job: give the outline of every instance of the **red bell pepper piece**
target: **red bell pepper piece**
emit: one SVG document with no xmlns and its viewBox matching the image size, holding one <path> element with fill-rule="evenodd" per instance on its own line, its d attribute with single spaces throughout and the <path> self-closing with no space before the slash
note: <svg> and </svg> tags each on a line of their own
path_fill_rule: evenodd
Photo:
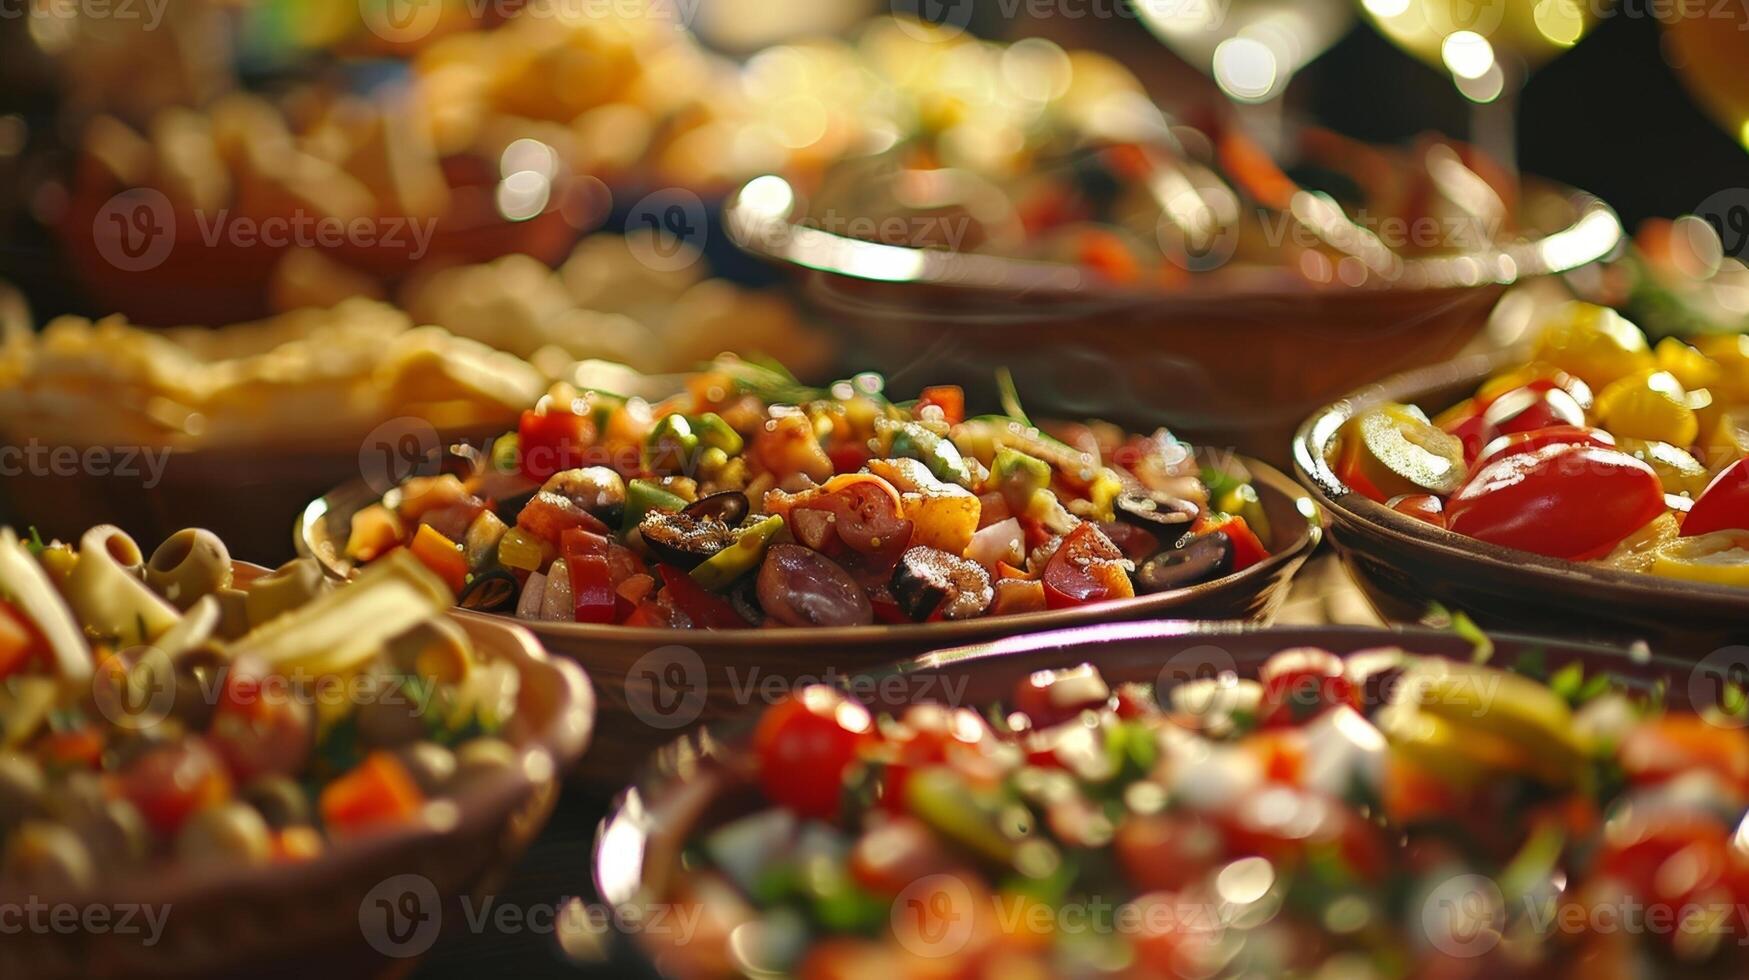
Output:
<svg viewBox="0 0 1749 980">
<path fill-rule="evenodd" d="M 670 565 L 658 565 L 657 570 L 672 605 L 689 619 L 695 627 L 709 630 L 746 628 L 748 624 L 728 601 L 698 585 L 687 572 Z"/>
<path fill-rule="evenodd" d="M 1745 458 L 1721 471 L 1709 484 L 1692 507 L 1682 523 L 1681 536 L 1695 536 L 1720 530 L 1749 529 L 1749 458 Z"/>
</svg>

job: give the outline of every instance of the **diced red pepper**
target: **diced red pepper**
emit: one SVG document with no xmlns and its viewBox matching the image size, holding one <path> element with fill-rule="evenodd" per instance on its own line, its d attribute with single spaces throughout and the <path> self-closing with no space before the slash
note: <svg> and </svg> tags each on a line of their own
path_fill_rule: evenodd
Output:
<svg viewBox="0 0 1749 980">
<path fill-rule="evenodd" d="M 686 571 L 668 565 L 658 565 L 657 570 L 669 600 L 675 608 L 691 620 L 695 627 L 713 630 L 746 628 L 748 624 L 728 601 L 697 584 Z"/>
<path fill-rule="evenodd" d="M 940 409 L 946 422 L 957 425 L 965 419 L 965 398 L 963 389 L 957 386 L 937 386 L 924 389 L 917 403 L 919 414 L 926 407 L 933 406 Z"/>
<path fill-rule="evenodd" d="M 1233 545 L 1234 557 L 1233 572 L 1241 571 L 1268 558 L 1269 551 L 1240 515 L 1225 514 L 1217 516 L 1206 516 L 1198 522 L 1197 531 L 1218 531 L 1226 535 Z"/>
<path fill-rule="evenodd" d="M 323 821 L 330 833 L 348 833 L 407 822 L 418 812 L 424 802 L 423 794 L 412 777 L 394 756 L 383 750 L 369 755 L 358 767 L 336 779 L 322 790 L 318 804 Z"/>
<path fill-rule="evenodd" d="M 529 410 L 522 413 L 518 430 L 518 450 L 522 472 L 532 480 L 543 482 L 555 473 L 585 465 L 589 449 L 596 442 L 597 430 L 593 419 L 587 415 L 576 415 L 566 411 L 541 411 Z"/>
<path fill-rule="evenodd" d="M 611 624 L 618 618 L 618 605 L 622 601 L 614 589 L 608 561 L 604 554 L 578 554 L 566 558 L 572 590 L 576 623 Z"/>
<path fill-rule="evenodd" d="M 41 647 L 41 642 L 34 626 L 15 608 L 0 601 L 0 680 L 24 669 Z"/>
</svg>

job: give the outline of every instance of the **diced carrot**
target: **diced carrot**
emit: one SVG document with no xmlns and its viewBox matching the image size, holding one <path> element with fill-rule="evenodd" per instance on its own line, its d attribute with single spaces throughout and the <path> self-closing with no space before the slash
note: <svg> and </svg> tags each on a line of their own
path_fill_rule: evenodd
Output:
<svg viewBox="0 0 1749 980">
<path fill-rule="evenodd" d="M 416 533 L 410 546 L 413 555 L 445 581 L 451 590 L 458 594 L 465 588 L 468 569 L 466 559 L 461 547 L 428 525 L 421 525 Z"/>
<path fill-rule="evenodd" d="M 331 833 L 350 833 L 409 821 L 423 805 L 424 798 L 416 783 L 400 762 L 387 752 L 377 751 L 368 756 L 358 767 L 336 779 L 322 790 L 318 806 L 325 825 Z"/>
<path fill-rule="evenodd" d="M 0 680 L 24 669 L 41 646 L 36 629 L 18 610 L 8 604 L 0 603 Z"/>
</svg>

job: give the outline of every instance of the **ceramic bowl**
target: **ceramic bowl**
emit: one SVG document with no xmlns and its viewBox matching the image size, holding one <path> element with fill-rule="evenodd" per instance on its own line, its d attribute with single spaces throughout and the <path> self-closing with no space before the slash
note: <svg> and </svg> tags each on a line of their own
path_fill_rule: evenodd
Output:
<svg viewBox="0 0 1749 980">
<path fill-rule="evenodd" d="M 1535 555 L 1462 536 L 1397 513 L 1345 486 L 1326 462 L 1326 452 L 1342 425 L 1351 417 L 1383 402 L 1413 403 L 1433 414 L 1466 398 L 1491 374 L 1524 358 L 1522 351 L 1504 351 L 1467 358 L 1400 375 L 1363 389 L 1314 413 L 1301 427 L 1293 443 L 1296 475 L 1326 513 L 1334 546 L 1381 615 L 1397 621 L 1416 621 L 1434 602 L 1468 614 L 1485 627 L 1528 630 L 1621 643 L 1639 639 L 1672 656 L 1703 658 L 1726 646 L 1749 641 L 1749 590 L 1689 583 Z"/>
<path fill-rule="evenodd" d="M 1174 618 L 1270 621 L 1286 598 L 1291 578 L 1322 539 L 1322 529 L 1305 494 L 1276 469 L 1245 459 L 1271 522 L 1270 558 L 1237 574 L 1190 588 L 1078 608 L 947 623 L 863 627 L 721 631 L 683 631 L 560 623 L 527 623 L 551 652 L 581 661 L 599 690 L 602 718 L 596 750 L 585 762 L 581 776 L 591 784 L 622 786 L 642 757 L 687 730 L 744 714 L 807 679 L 829 679 L 887 665 L 945 645 L 1103 621 Z M 296 532 L 300 550 L 319 559 L 332 574 L 343 577 L 352 571 L 340 556 L 353 513 L 378 498 L 366 485 L 354 483 L 310 504 Z"/>
</svg>

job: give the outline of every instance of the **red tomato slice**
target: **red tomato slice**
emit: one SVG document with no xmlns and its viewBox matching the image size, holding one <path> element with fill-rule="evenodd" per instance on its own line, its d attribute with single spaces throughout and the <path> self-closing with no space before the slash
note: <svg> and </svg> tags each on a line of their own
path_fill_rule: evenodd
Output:
<svg viewBox="0 0 1749 980">
<path fill-rule="evenodd" d="M 1532 385 L 1526 385 L 1508 392 L 1489 405 L 1482 417 L 1500 434 L 1528 432 L 1552 426 L 1583 426 L 1585 422 L 1584 412 L 1577 399 L 1566 390 L 1552 386 L 1543 388 Z"/>
<path fill-rule="evenodd" d="M 1134 586 L 1120 561 L 1124 558 L 1123 552 L 1092 523 L 1082 523 L 1066 536 L 1047 564 L 1043 577 L 1047 607 L 1053 609 L 1073 607 L 1099 601 L 1134 596 Z"/>
<path fill-rule="evenodd" d="M 1445 503 L 1449 530 L 1499 545 L 1557 558 L 1583 560 L 1606 554 L 1619 542 L 1666 510 L 1663 489 L 1654 470 L 1631 455 L 1605 447 L 1563 443 L 1499 458 L 1481 468 Z"/>
<path fill-rule="evenodd" d="M 1685 537 L 1705 534 L 1720 530 L 1749 529 L 1749 458 L 1744 458 L 1722 471 L 1710 483 L 1693 505 L 1683 522 L 1681 533 Z"/>
<path fill-rule="evenodd" d="M 518 450 L 522 472 L 532 480 L 543 482 L 555 473 L 585 465 L 589 449 L 596 442 L 597 432 L 593 419 L 586 415 L 576 415 L 566 411 L 523 411 L 518 428 Z"/>
<path fill-rule="evenodd" d="M 1591 445 L 1612 448 L 1616 445 L 1614 436 L 1603 430 L 1584 426 L 1556 425 L 1530 431 L 1502 435 L 1490 441 L 1482 451 L 1479 457 L 1484 465 L 1507 454 L 1533 451 L 1549 445 L 1562 444 Z"/>
</svg>

